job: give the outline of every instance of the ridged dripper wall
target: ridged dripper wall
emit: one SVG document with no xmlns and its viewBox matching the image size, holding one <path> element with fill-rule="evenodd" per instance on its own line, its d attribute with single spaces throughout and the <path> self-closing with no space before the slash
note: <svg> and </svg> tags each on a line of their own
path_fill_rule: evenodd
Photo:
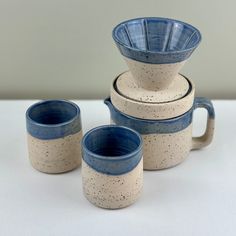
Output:
<svg viewBox="0 0 236 236">
<path fill-rule="evenodd" d="M 132 74 L 137 85 L 149 90 L 161 90 L 167 88 L 178 74 L 180 70 L 186 61 L 199 44 L 201 40 L 201 34 L 196 28 L 186 23 L 180 21 L 164 18 L 148 17 L 146 18 L 132 19 L 121 23 L 114 28 L 113 33 L 113 38 L 120 52 L 123 56 Z"/>
</svg>

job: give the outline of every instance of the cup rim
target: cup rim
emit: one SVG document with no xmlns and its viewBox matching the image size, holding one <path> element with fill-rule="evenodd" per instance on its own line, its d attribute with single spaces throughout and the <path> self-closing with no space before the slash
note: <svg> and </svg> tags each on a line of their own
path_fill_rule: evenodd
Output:
<svg viewBox="0 0 236 236">
<path fill-rule="evenodd" d="M 58 127 L 70 124 L 71 123 L 77 119 L 80 115 L 80 109 L 78 105 L 73 102 L 69 101 L 70 100 L 58 99 L 51 99 L 47 100 L 43 100 L 33 104 L 27 109 L 26 114 L 26 119 L 32 123 L 32 124 L 43 127 Z M 36 121 L 30 117 L 30 114 L 31 110 L 41 105 L 42 105 L 53 102 L 57 102 L 61 103 L 68 104 L 72 105 L 76 110 L 76 113 L 74 117 L 64 122 L 62 122 L 55 124 L 44 124 Z"/>
<path fill-rule="evenodd" d="M 110 161 L 114 162 L 123 161 L 129 159 L 138 154 L 142 150 L 143 146 L 143 141 L 141 135 L 136 131 L 130 128 L 124 126 L 118 125 L 103 125 L 94 128 L 90 130 L 83 136 L 82 141 L 82 147 L 86 152 L 88 154 L 97 159 L 105 161 Z M 137 148 L 133 151 L 127 154 L 116 156 L 117 157 L 111 156 L 106 156 L 97 154 L 89 150 L 85 144 L 86 140 L 89 136 L 89 135 L 95 131 L 102 129 L 110 129 L 108 128 L 113 128 L 126 130 L 136 135 L 139 140 L 139 144 Z"/>
<path fill-rule="evenodd" d="M 168 55 L 172 54 L 181 53 L 187 52 L 195 49 L 200 43 L 202 39 L 202 37 L 200 31 L 195 27 L 190 24 L 187 23 L 179 20 L 169 18 L 161 17 L 141 17 L 137 18 L 133 18 L 122 22 L 115 26 L 112 32 L 112 36 L 115 42 L 119 44 L 121 46 L 133 51 L 144 53 L 146 53 L 156 55 Z M 165 51 L 155 51 L 145 50 L 137 48 L 131 47 L 127 45 L 120 41 L 118 37 L 116 35 L 118 28 L 124 24 L 134 21 L 141 20 L 146 20 L 144 19 L 163 20 L 175 23 L 179 23 L 188 27 L 194 30 L 198 33 L 199 37 L 199 38 L 195 45 L 189 48 L 183 50 Z"/>
</svg>

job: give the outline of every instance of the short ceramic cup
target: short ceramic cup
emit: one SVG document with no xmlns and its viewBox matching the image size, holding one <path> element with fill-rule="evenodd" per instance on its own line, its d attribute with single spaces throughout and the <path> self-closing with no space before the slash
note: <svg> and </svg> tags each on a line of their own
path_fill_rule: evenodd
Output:
<svg viewBox="0 0 236 236">
<path fill-rule="evenodd" d="M 131 128 L 137 131 L 142 135 L 143 141 L 143 147 L 144 169 L 149 170 L 155 170 L 168 168 L 176 165 L 182 162 L 188 155 L 190 150 L 204 147 L 210 144 L 212 140 L 214 132 L 214 121 L 215 115 L 213 106 L 210 100 L 206 98 L 196 97 L 194 103 L 191 109 L 185 113 L 177 117 L 169 119 L 159 120 L 149 120 L 137 118 L 127 115 L 117 110 L 111 102 L 110 98 L 106 99 L 105 102 L 109 107 L 111 116 L 111 123 L 113 123 Z M 207 127 L 204 135 L 200 137 L 192 137 L 192 123 L 193 111 L 197 108 L 205 108 L 208 113 Z"/>
<path fill-rule="evenodd" d="M 136 201 L 139 197 L 142 190 L 143 182 L 143 170 L 142 147 L 142 138 L 137 132 L 129 128 L 111 125 L 106 125 L 95 128 L 91 130 L 83 137 L 82 144 L 82 173 L 83 191 L 86 198 L 95 205 L 102 208 L 114 209 L 127 207 Z"/>
<path fill-rule="evenodd" d="M 28 144 L 29 158 L 31 163 L 34 168 L 42 172 L 49 173 L 60 173 L 69 171 L 78 167 L 81 163 L 81 145 L 82 133 L 80 111 L 79 107 L 76 104 L 69 101 L 61 100 L 47 100 L 45 101 L 39 102 L 29 107 L 26 113 L 26 122 L 28 137 Z"/>
<path fill-rule="evenodd" d="M 138 86 L 148 90 L 160 90 L 168 87 L 192 53 L 198 46 L 201 40 L 201 35 L 198 29 L 187 23 L 172 19 L 153 17 L 142 18 L 132 19 L 121 23 L 116 26 L 113 31 L 113 38 L 120 52 L 124 57 L 127 64 Z"/>
</svg>

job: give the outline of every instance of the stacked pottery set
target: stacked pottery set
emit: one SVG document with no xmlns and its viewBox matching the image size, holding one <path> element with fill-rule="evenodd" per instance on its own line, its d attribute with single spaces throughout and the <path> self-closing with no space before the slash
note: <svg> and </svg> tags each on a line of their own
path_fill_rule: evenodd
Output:
<svg viewBox="0 0 236 236">
<path fill-rule="evenodd" d="M 150 170 L 163 169 L 177 165 L 186 158 L 190 150 L 204 147 L 212 141 L 214 129 L 214 109 L 212 103 L 206 98 L 194 98 L 195 88 L 193 81 L 178 73 L 181 68 L 201 41 L 200 31 L 190 25 L 179 21 L 162 18 L 141 18 L 124 22 L 115 27 L 113 31 L 113 37 L 130 70 L 119 75 L 112 83 L 110 98 L 105 99 L 105 104 L 109 107 L 111 116 L 111 125 L 96 127 L 88 132 L 83 137 L 79 106 L 69 101 L 61 100 L 47 100 L 32 105 L 26 112 L 26 119 L 28 138 L 28 146 L 30 162 L 35 169 L 47 173 L 63 173 L 74 169 L 80 166 L 82 153 L 82 179 L 84 195 L 90 202 L 99 207 L 112 209 L 123 208 L 135 202 L 141 194 L 143 185 L 143 169 Z M 204 136 L 192 138 L 192 119 L 194 110 L 199 107 L 207 109 L 208 114 L 206 130 Z"/>
<path fill-rule="evenodd" d="M 104 101 L 110 109 L 112 123 L 129 127 L 139 132 L 142 136 L 144 144 L 143 149 L 144 165 L 144 169 L 149 170 L 155 170 L 167 168 L 174 166 L 182 162 L 187 156 L 190 150 L 194 149 L 198 149 L 208 145 L 212 141 L 214 129 L 214 109 L 210 99 L 199 97 L 194 98 L 195 90 L 195 86 L 192 80 L 178 73 L 186 61 L 199 44 L 201 40 L 201 34 L 197 29 L 190 25 L 180 21 L 163 18 L 140 18 L 123 22 L 116 26 L 113 31 L 113 38 L 120 52 L 124 58 L 130 70 L 119 75 L 113 82 L 111 89 L 111 97 Z M 192 123 L 193 111 L 198 107 L 207 109 L 208 114 L 207 127 L 204 135 L 200 137 L 192 137 Z"/>
</svg>

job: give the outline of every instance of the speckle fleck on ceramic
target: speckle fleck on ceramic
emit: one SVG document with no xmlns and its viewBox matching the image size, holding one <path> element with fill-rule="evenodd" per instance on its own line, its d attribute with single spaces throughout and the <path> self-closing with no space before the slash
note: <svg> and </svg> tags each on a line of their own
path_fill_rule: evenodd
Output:
<svg viewBox="0 0 236 236">
<path fill-rule="evenodd" d="M 82 171 L 83 191 L 85 196 L 90 202 L 99 207 L 104 208 L 112 209 L 123 208 L 128 206 L 132 204 L 139 198 L 142 191 L 143 185 L 143 161 L 141 158 L 140 162 L 131 172 L 121 175 L 113 176 L 115 175 L 107 175 L 96 171 L 89 166 L 82 160 Z"/>
<path fill-rule="evenodd" d="M 78 132 L 78 133 L 61 138 L 49 140 L 42 140 L 34 137 L 28 134 L 28 145 L 30 161 L 33 167 L 38 170 L 42 172 L 49 173 L 61 173 L 69 171 L 74 169 L 81 165 L 81 147 L 82 131 Z"/>
<path fill-rule="evenodd" d="M 183 66 L 185 63 L 185 61 L 169 64 L 152 64 L 140 62 L 128 58 L 124 58 L 132 74 L 136 84 L 140 87 L 141 87 L 147 90 L 162 90 L 167 88 L 178 74 L 180 70 Z"/>
</svg>

